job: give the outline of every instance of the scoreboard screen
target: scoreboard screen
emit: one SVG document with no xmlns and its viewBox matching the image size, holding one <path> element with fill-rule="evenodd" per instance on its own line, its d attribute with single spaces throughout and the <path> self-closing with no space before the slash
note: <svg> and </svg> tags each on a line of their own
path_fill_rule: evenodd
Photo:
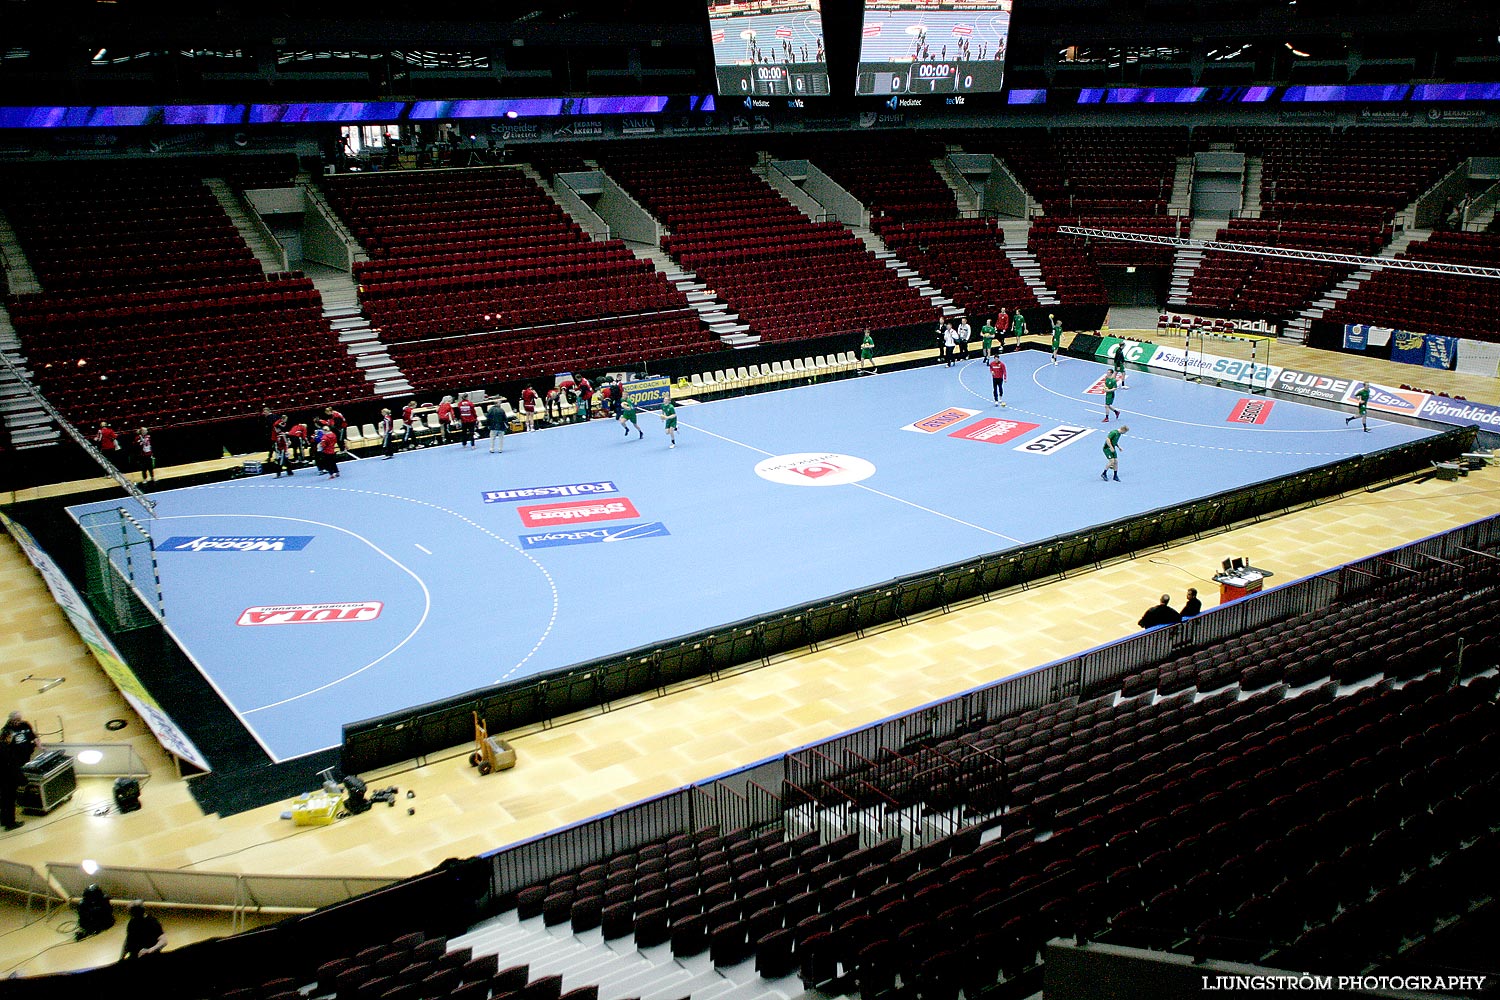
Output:
<svg viewBox="0 0 1500 1000">
<path fill-rule="evenodd" d="M 1012 0 L 865 0 L 856 93 L 862 95 L 997 93 L 1002 88 L 1004 63 L 1011 16 Z"/>
<path fill-rule="evenodd" d="M 803 97 L 827 95 L 830 91 L 819 0 L 710 0 L 708 7 L 710 34 L 714 53 L 718 94 L 725 96 Z"/>
</svg>

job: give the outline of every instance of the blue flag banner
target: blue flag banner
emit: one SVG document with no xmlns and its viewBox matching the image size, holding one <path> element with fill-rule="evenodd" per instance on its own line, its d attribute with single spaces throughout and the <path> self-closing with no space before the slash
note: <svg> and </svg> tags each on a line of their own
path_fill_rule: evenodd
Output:
<svg viewBox="0 0 1500 1000">
<path fill-rule="evenodd" d="M 1345 324 L 1343 349 L 1366 351 L 1368 339 L 1368 326 L 1360 324 Z"/>
<path fill-rule="evenodd" d="M 1425 355 L 1423 363 L 1426 367 L 1447 370 L 1452 370 L 1455 363 L 1459 338 L 1444 335 L 1428 334 L 1424 337 L 1425 345 Z"/>
<path fill-rule="evenodd" d="M 1397 331 L 1392 335 L 1391 346 L 1391 361 L 1415 365 L 1424 365 L 1427 355 L 1424 335 L 1407 331 Z"/>
</svg>

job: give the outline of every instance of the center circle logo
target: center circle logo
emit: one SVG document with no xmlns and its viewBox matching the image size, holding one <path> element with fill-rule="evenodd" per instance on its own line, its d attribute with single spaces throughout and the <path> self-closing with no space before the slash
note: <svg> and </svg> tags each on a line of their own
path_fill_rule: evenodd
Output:
<svg viewBox="0 0 1500 1000">
<path fill-rule="evenodd" d="M 755 473 L 762 478 L 775 483 L 798 486 L 834 486 L 856 483 L 874 474 L 876 467 L 869 461 L 852 456 L 835 453 L 796 453 L 765 458 L 755 466 Z"/>
</svg>

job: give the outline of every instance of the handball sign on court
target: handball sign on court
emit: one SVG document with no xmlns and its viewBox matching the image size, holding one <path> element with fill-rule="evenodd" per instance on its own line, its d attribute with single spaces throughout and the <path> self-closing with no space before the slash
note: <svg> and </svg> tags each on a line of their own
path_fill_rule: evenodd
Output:
<svg viewBox="0 0 1500 1000">
<path fill-rule="evenodd" d="M 867 460 L 839 453 L 795 453 L 764 459 L 755 466 L 755 473 L 762 478 L 775 483 L 797 486 L 834 486 L 854 483 L 864 480 L 875 472 L 875 466 Z"/>
</svg>

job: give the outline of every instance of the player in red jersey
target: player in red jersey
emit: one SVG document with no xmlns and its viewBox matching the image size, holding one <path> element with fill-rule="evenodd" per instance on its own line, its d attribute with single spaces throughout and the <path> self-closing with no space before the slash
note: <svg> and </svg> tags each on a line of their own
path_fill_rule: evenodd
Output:
<svg viewBox="0 0 1500 1000">
<path fill-rule="evenodd" d="M 997 354 L 987 363 L 992 377 L 992 393 L 996 406 L 1006 407 L 1008 405 L 1003 401 L 1004 385 L 1007 375 L 1006 365 Z"/>
</svg>

